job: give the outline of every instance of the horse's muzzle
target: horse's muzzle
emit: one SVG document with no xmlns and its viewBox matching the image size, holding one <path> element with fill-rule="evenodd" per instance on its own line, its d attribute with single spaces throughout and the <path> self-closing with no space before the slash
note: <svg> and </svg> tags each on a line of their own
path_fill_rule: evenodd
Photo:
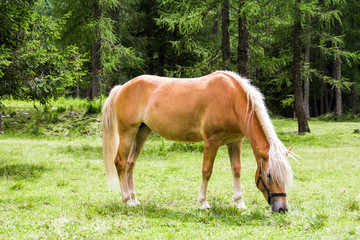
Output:
<svg viewBox="0 0 360 240">
<path fill-rule="evenodd" d="M 286 199 L 285 199 L 282 197 L 275 197 L 271 199 L 270 205 L 273 212 L 282 213 L 284 213 L 288 211 L 288 205 Z"/>
<path fill-rule="evenodd" d="M 289 210 L 288 209 L 287 207 L 283 207 L 279 208 L 271 207 L 273 212 L 281 213 L 285 213 Z"/>
</svg>

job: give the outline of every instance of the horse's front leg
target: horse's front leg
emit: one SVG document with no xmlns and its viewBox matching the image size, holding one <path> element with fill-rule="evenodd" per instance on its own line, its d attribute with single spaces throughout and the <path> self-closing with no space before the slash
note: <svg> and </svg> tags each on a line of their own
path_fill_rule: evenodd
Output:
<svg viewBox="0 0 360 240">
<path fill-rule="evenodd" d="M 240 209 L 247 209 L 246 205 L 245 205 L 241 188 L 240 175 L 241 177 L 241 166 L 240 155 L 243 139 L 240 140 L 240 141 L 232 143 L 227 145 L 230 159 L 232 172 L 233 176 L 234 195 L 234 199 L 236 206 Z"/>
<path fill-rule="evenodd" d="M 203 167 L 202 165 L 202 182 L 198 199 L 198 202 L 202 204 L 202 209 L 208 209 L 211 207 L 210 206 L 207 200 L 207 189 L 208 183 L 212 173 L 214 161 L 220 144 L 210 139 L 206 139 L 204 142 Z"/>
</svg>

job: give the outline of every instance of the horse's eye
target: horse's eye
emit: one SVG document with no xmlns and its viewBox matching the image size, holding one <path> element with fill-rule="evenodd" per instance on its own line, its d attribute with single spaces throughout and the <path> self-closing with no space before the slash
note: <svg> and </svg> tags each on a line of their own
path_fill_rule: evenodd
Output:
<svg viewBox="0 0 360 240">
<path fill-rule="evenodd" d="M 271 174 L 269 173 L 267 173 L 266 176 L 270 181 L 272 178 Z"/>
</svg>

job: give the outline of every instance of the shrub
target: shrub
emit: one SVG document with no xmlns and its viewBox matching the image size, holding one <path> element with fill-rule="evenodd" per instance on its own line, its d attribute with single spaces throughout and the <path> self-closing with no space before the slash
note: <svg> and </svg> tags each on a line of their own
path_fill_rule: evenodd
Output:
<svg viewBox="0 0 360 240">
<path fill-rule="evenodd" d="M 60 106 L 57 108 L 57 112 L 60 113 L 65 112 L 66 108 L 64 106 Z"/>
<path fill-rule="evenodd" d="M 340 115 L 335 114 L 337 113 L 327 113 L 329 114 L 325 114 L 319 117 L 320 120 L 326 121 L 343 122 L 360 122 L 360 117 L 356 114 L 351 113 L 347 113 Z"/>
<path fill-rule="evenodd" d="M 97 103 L 94 101 L 90 101 L 86 104 L 85 109 L 86 107 L 86 114 L 97 114 L 101 112 L 102 111 L 102 107 L 101 104 Z"/>
</svg>

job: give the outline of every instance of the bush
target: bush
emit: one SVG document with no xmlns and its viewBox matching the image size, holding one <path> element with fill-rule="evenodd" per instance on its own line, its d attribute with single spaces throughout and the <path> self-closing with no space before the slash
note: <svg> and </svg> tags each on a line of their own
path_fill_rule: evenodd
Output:
<svg viewBox="0 0 360 240">
<path fill-rule="evenodd" d="M 86 107 L 86 114 L 97 114 L 101 112 L 102 110 L 102 106 L 101 104 L 94 101 L 90 101 L 86 104 L 85 109 Z"/>
<path fill-rule="evenodd" d="M 65 112 L 66 108 L 64 106 L 60 106 L 56 109 L 58 113 L 60 113 Z"/>
<path fill-rule="evenodd" d="M 325 121 L 343 122 L 360 122 L 360 117 L 356 114 L 351 113 L 347 113 L 340 115 L 335 114 L 337 113 L 327 113 L 329 114 L 325 114 L 319 117 L 318 119 Z"/>
</svg>

